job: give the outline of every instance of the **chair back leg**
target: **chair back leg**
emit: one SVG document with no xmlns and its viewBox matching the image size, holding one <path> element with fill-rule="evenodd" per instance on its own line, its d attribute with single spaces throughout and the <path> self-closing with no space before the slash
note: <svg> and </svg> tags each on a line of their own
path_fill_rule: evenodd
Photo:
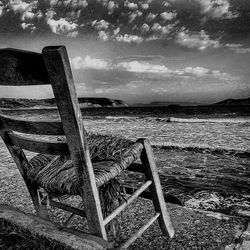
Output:
<svg viewBox="0 0 250 250">
<path fill-rule="evenodd" d="M 82 118 L 80 106 L 78 102 L 76 90 L 71 69 L 68 55 L 65 46 L 53 46 L 43 48 L 43 56 L 46 66 L 61 119 L 69 150 L 71 159 L 73 163 L 80 188 L 80 192 L 83 202 L 89 227 L 90 233 L 101 237 L 106 240 L 107 238 L 105 227 L 103 223 L 103 218 L 98 191 L 95 180 L 94 171 L 89 153 L 86 135 Z"/>
<path fill-rule="evenodd" d="M 174 234 L 174 230 L 171 222 L 169 214 L 167 210 L 160 181 L 155 161 L 150 143 L 148 139 L 139 139 L 138 141 L 142 142 L 144 146 L 144 148 L 141 155 L 141 159 L 142 163 L 145 168 L 145 175 L 147 180 L 151 180 L 153 182 L 152 183 L 149 187 L 149 188 L 154 206 L 156 213 L 159 212 L 160 216 L 158 217 L 158 221 L 163 235 L 168 236 L 172 238 Z"/>
<path fill-rule="evenodd" d="M 92 181 L 89 177 L 88 183 L 83 185 L 84 193 L 82 194 L 82 198 L 85 209 L 87 219 L 90 232 L 90 233 L 103 238 L 103 239 L 107 240 L 107 233 L 105 227 L 102 213 L 101 208 L 99 196 L 97 189 L 97 187 L 89 184 Z M 87 181 L 87 178 L 84 180 Z"/>
<path fill-rule="evenodd" d="M 9 144 L 8 142 L 8 138 L 7 133 L 6 134 L 2 136 L 2 138 L 5 143 L 5 144 L 13 158 L 18 168 L 20 173 L 22 176 L 30 195 L 37 214 L 39 216 L 43 218 L 44 219 L 49 220 L 49 216 L 48 211 L 46 205 L 40 204 L 37 191 L 38 187 L 34 186 L 28 179 L 26 175 L 26 170 L 29 165 L 28 161 L 22 149 L 15 146 Z"/>
</svg>

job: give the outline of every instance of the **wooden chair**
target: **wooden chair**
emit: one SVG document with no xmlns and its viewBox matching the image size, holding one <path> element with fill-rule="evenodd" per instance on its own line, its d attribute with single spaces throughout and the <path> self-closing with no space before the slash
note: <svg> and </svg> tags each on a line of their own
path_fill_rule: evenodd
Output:
<svg viewBox="0 0 250 250">
<path fill-rule="evenodd" d="M 107 241 L 107 234 L 105 226 L 114 218 L 129 204 L 139 196 L 143 194 L 148 187 L 149 189 L 155 210 L 155 215 L 135 234 L 126 242 L 120 248 L 126 248 L 138 237 L 157 219 L 163 234 L 173 238 L 174 232 L 166 206 L 154 158 L 150 144 L 147 139 L 140 139 L 131 145 L 122 156 L 121 162 L 113 161 L 104 161 L 101 163 L 92 163 L 90 155 L 85 132 L 67 52 L 65 46 L 52 46 L 43 48 L 42 54 L 14 49 L 4 49 L 0 50 L 0 85 L 10 85 L 14 86 L 27 85 L 36 85 L 51 84 L 54 94 L 61 120 L 62 121 L 28 121 L 12 118 L 5 115 L 0 115 L 0 134 L 15 162 L 26 184 L 38 216 L 49 219 L 46 205 L 44 201 L 39 200 L 38 191 L 40 187 L 50 190 L 38 176 L 35 181 L 29 172 L 30 167 L 34 169 L 34 162 L 28 161 L 23 151 L 24 150 L 45 154 L 52 155 L 69 155 L 73 163 L 74 181 L 72 190 L 59 190 L 68 194 L 77 194 L 81 196 L 84 206 L 84 210 L 66 205 L 50 199 L 50 205 L 64 209 L 81 216 L 86 216 L 90 233 L 101 237 Z M 104 218 L 100 203 L 98 188 L 119 175 L 124 170 L 128 168 L 133 171 L 133 163 L 140 156 L 141 162 L 139 172 L 144 172 L 146 177 L 146 182 L 128 198 L 125 202 Z M 66 141 L 57 141 L 43 142 L 45 141 L 25 137 L 24 134 L 51 135 L 65 135 Z M 47 171 L 54 173 L 50 168 L 53 164 L 49 163 L 50 158 L 48 156 L 45 160 L 47 165 Z M 49 185 L 56 185 L 57 174 Z M 102 167 L 102 170 L 98 172 L 98 167 Z M 61 183 L 58 189 L 64 185 Z M 105 165 L 105 170 L 103 170 L 103 165 Z"/>
</svg>

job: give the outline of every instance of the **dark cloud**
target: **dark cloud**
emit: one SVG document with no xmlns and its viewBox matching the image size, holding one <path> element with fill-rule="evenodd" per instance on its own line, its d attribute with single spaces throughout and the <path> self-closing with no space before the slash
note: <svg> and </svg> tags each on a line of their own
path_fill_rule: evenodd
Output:
<svg viewBox="0 0 250 250">
<path fill-rule="evenodd" d="M 242 0 L 177 0 L 161 1 L 157 0 L 147 1 L 126 1 L 116 0 L 112 1 L 96 0 L 69 0 L 65 1 L 59 0 L 36 1 L 28 0 L 18 0 L 14 1 L 1 1 L 0 8 L 0 33 L 10 32 L 23 33 L 27 32 L 40 33 L 51 32 L 55 34 L 69 36 L 69 37 L 88 36 L 105 41 L 111 41 L 140 44 L 143 41 L 148 41 L 158 39 L 163 40 L 175 40 L 181 30 L 185 29 L 191 32 L 201 32 L 202 30 L 214 40 L 219 39 L 223 41 L 236 36 L 247 36 L 250 32 L 250 2 Z"/>
<path fill-rule="evenodd" d="M 118 97 L 132 101 L 138 98 L 145 100 L 155 98 L 181 98 L 200 95 L 200 100 L 206 96 L 227 94 L 229 96 L 250 94 L 249 81 L 250 25 L 250 1 L 242 0 L 138 0 L 40 0 L 36 1 L 28 0 L 0 1 L 0 47 L 10 46 L 37 51 L 41 51 L 42 47 L 48 45 L 62 44 L 66 45 L 70 56 L 75 80 L 78 84 L 78 90 L 81 95 L 92 95 Z M 44 89 L 42 96 L 47 93 Z"/>
</svg>

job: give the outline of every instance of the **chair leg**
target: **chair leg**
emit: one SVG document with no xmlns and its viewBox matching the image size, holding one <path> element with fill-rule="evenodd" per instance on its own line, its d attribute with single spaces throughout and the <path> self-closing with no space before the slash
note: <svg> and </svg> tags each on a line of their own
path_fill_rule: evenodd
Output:
<svg viewBox="0 0 250 250">
<path fill-rule="evenodd" d="M 37 214 L 40 217 L 46 220 L 49 220 L 49 216 L 47 207 L 46 205 L 39 202 L 38 192 L 38 188 L 31 185 L 27 183 L 26 184 L 29 192 L 34 206 Z"/>
<path fill-rule="evenodd" d="M 163 235 L 168 236 L 172 238 L 174 234 L 174 230 L 171 222 L 169 214 L 167 210 L 162 190 L 156 164 L 155 162 L 153 153 L 149 140 L 145 139 L 139 139 L 138 141 L 142 142 L 144 146 L 144 148 L 141 155 L 141 159 L 142 163 L 145 168 L 145 175 L 147 180 L 151 180 L 153 182 L 152 183 L 149 187 L 152 199 L 154 205 L 155 211 L 160 213 L 160 217 L 159 215 L 158 220 Z"/>
<path fill-rule="evenodd" d="M 103 215 L 102 213 L 99 195 L 97 187 L 94 181 L 93 182 L 94 178 L 88 178 L 88 177 L 84 180 L 87 182 L 83 184 L 82 199 L 84 206 L 87 220 L 90 233 L 100 237 L 104 239 L 105 240 L 107 240 L 107 235 L 104 223 Z"/>
<path fill-rule="evenodd" d="M 2 138 L 5 143 L 15 162 L 19 170 L 20 174 L 21 174 L 32 199 L 35 209 L 38 215 L 39 216 L 45 219 L 49 220 L 49 217 L 47 209 L 45 205 L 39 204 L 38 196 L 37 191 L 37 187 L 33 186 L 27 179 L 26 172 L 26 167 L 30 165 L 22 149 L 16 146 L 14 146 L 10 144 L 9 143 L 8 133 L 6 133 L 2 135 Z"/>
</svg>

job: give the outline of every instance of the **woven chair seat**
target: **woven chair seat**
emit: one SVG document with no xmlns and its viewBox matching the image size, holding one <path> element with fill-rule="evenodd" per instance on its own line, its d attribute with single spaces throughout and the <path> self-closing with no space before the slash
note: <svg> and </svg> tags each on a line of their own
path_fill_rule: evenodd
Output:
<svg viewBox="0 0 250 250">
<path fill-rule="evenodd" d="M 80 186 L 71 160 L 68 156 L 38 154 L 29 161 L 29 167 L 27 171 L 27 176 L 32 183 L 44 188 L 47 192 L 57 196 L 66 195 L 80 195 Z M 116 177 L 132 163 L 138 159 L 143 148 L 142 144 L 136 141 L 136 143 L 126 140 L 125 144 L 131 144 L 126 148 L 121 148 L 122 144 L 124 144 L 121 140 L 117 141 L 113 138 L 105 142 L 105 138 L 92 137 L 91 144 L 89 145 L 97 186 L 99 187 L 107 183 L 112 179 Z M 112 151 L 117 153 L 110 155 L 109 153 L 111 149 L 119 144 L 121 149 L 114 151 Z M 104 141 L 106 150 L 100 150 L 100 145 L 104 145 Z"/>
</svg>

